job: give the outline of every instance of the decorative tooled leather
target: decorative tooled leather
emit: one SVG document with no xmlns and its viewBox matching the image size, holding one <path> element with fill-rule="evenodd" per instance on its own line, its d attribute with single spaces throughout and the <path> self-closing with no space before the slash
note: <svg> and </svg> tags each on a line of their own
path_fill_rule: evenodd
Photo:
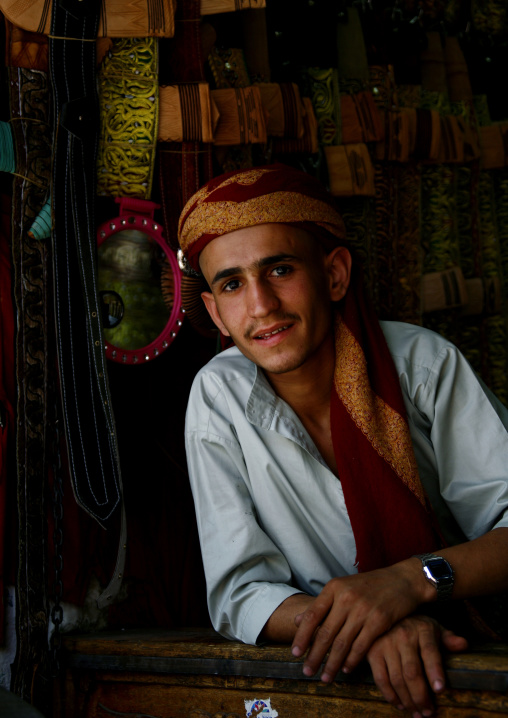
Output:
<svg viewBox="0 0 508 718">
<path fill-rule="evenodd" d="M 243 53 L 241 48 L 226 48 L 215 46 L 212 50 L 208 58 L 208 62 L 214 78 L 216 89 L 237 88 L 247 87 L 251 84 L 251 80 L 249 76 Z"/>
<path fill-rule="evenodd" d="M 17 652 L 13 669 L 14 691 L 30 701 L 33 681 L 32 669 L 27 675 L 26 667 L 44 662 L 47 652 L 47 543 L 46 500 L 48 476 L 47 432 L 50 407 L 54 401 L 48 387 L 55 357 L 54 345 L 49 336 L 51 283 L 50 250 L 48 243 L 35 240 L 28 235 L 28 230 L 44 203 L 49 189 L 51 157 L 51 137 L 48 113 L 48 79 L 44 72 L 20 68 L 8 68 L 12 126 L 16 152 L 17 173 L 14 177 L 12 218 L 14 283 L 14 294 L 18 316 L 17 351 L 18 420 L 17 425 L 17 500 L 19 516 L 18 561 L 19 568 L 16 588 L 18 605 Z"/>
<path fill-rule="evenodd" d="M 20 67 L 48 72 L 48 54 L 49 50 L 47 37 L 44 34 L 26 31 L 5 20 L 6 30 L 7 65 L 13 67 Z"/>
<path fill-rule="evenodd" d="M 337 71 L 333 69 L 323 69 L 309 68 L 307 72 L 312 102 L 318 123 L 320 142 L 324 145 L 336 145 L 341 143 L 340 106 L 340 100 Z"/>
<path fill-rule="evenodd" d="M 97 194 L 116 197 L 133 197 L 141 199 L 150 199 L 155 161 L 159 106 L 159 90 L 157 74 L 158 58 L 158 41 L 154 38 L 126 38 L 115 40 L 100 69 L 98 81 L 100 114 L 100 129 L 97 168 Z"/>
</svg>

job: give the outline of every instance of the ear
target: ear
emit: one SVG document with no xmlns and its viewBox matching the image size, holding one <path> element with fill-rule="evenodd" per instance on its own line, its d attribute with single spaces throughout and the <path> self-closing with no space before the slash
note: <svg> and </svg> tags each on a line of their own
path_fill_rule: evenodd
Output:
<svg viewBox="0 0 508 718">
<path fill-rule="evenodd" d="M 329 278 L 330 297 L 332 301 L 340 301 L 345 295 L 349 286 L 351 276 L 352 258 L 348 249 L 340 246 L 334 248 L 326 257 L 326 262 Z"/>
<path fill-rule="evenodd" d="M 229 337 L 231 335 L 226 328 L 222 321 L 214 298 L 212 292 L 202 292 L 201 296 L 205 304 L 207 310 L 211 318 L 222 334 Z"/>
</svg>

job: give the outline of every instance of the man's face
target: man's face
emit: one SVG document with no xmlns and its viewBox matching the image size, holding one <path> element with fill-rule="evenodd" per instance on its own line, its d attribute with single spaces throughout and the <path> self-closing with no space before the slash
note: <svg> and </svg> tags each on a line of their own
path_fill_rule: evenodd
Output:
<svg viewBox="0 0 508 718">
<path fill-rule="evenodd" d="M 331 301 L 340 299 L 345 293 L 349 276 L 348 251 L 340 247 L 326 256 L 315 240 L 305 231 L 288 225 L 272 223 L 238 230 L 216 238 L 205 247 L 200 256 L 201 269 L 212 291 L 203 293 L 202 297 L 213 320 L 224 335 L 230 336 L 243 354 L 270 374 L 281 374 L 295 371 L 325 350 L 329 353 L 332 320 Z M 343 269 L 344 279 L 338 282 L 336 277 Z M 342 267 L 344 254 L 347 253 L 346 267 Z"/>
</svg>

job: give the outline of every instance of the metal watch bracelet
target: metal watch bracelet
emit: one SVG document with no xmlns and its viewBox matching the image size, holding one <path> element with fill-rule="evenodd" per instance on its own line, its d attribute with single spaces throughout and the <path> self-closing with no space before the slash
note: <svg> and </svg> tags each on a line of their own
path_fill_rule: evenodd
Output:
<svg viewBox="0 0 508 718">
<path fill-rule="evenodd" d="M 435 587 L 438 601 L 445 601 L 451 598 L 454 584 L 454 572 L 452 567 L 448 561 L 443 557 L 432 553 L 416 554 L 414 557 L 420 559 L 422 563 L 422 569 L 426 579 Z"/>
</svg>

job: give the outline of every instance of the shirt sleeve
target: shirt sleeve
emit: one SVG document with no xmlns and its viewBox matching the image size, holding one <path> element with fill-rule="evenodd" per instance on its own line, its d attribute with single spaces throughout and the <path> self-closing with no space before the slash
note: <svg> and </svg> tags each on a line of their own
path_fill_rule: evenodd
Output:
<svg viewBox="0 0 508 718">
<path fill-rule="evenodd" d="M 480 381 L 467 361 L 456 347 L 447 343 L 438 354 L 431 368 L 428 379 L 418 401 L 419 406 L 430 422 L 430 440 L 436 457 L 440 493 L 466 537 L 471 540 L 495 528 L 508 526 L 508 411 Z"/>
<path fill-rule="evenodd" d="M 187 414 L 186 447 L 190 479 L 194 500 L 207 586 L 208 609 L 214 628 L 225 637 L 255 644 L 261 631 L 269 617 L 286 598 L 301 591 L 291 585 L 291 570 L 285 558 L 258 524 L 255 509 L 248 488 L 248 478 L 242 452 L 227 414 L 227 406 L 196 389 L 192 392 Z"/>
</svg>

